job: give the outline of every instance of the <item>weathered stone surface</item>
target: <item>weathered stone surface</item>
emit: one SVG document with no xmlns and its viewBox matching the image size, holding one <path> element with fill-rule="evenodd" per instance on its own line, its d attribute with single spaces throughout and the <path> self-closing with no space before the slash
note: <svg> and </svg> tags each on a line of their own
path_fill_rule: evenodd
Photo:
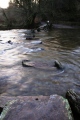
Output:
<svg viewBox="0 0 80 120">
<path fill-rule="evenodd" d="M 73 120 L 72 116 L 71 115 L 71 111 L 68 103 L 67 100 L 60 96 L 56 95 L 53 95 L 49 96 L 30 96 L 14 97 L 0 97 L 0 103 L 1 107 L 4 107 L 4 109 L 2 113 L 1 112 L 1 116 L 0 120 Z"/>
<path fill-rule="evenodd" d="M 43 62 L 45 63 L 38 61 L 33 61 L 35 62 L 28 60 L 23 60 L 22 63 L 23 66 L 26 67 L 33 67 L 42 69 L 46 70 L 49 69 L 47 70 L 52 70 L 56 71 L 57 70 L 55 66 L 54 68 L 54 65 L 50 65 L 49 63 Z"/>
<path fill-rule="evenodd" d="M 77 93 L 74 89 L 70 89 L 69 91 L 68 89 L 66 96 L 71 106 L 74 110 L 75 111 L 80 115 L 80 91 L 78 92 Z"/>
</svg>

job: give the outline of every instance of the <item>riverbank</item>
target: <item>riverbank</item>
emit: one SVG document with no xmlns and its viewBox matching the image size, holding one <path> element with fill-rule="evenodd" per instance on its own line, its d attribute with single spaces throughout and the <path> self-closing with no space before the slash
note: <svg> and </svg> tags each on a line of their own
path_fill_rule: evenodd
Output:
<svg viewBox="0 0 80 120">
<path fill-rule="evenodd" d="M 62 29 L 80 29 L 80 25 L 79 27 L 78 24 L 73 25 L 75 24 L 70 25 L 72 24 L 66 24 L 64 21 L 63 25 L 60 21 L 60 23 L 54 23 L 52 28 L 55 29 L 55 28 Z M 5 30 L 18 29 L 28 29 L 24 26 L 10 26 L 4 25 L 0 25 L 0 30 Z"/>
</svg>

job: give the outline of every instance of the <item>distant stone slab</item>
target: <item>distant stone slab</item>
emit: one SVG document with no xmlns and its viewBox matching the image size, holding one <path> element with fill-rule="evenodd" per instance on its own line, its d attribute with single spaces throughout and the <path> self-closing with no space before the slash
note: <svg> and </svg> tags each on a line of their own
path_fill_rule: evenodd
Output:
<svg viewBox="0 0 80 120">
<path fill-rule="evenodd" d="M 38 40 L 34 41 L 32 41 L 31 44 L 42 44 L 42 41 Z"/>
<path fill-rule="evenodd" d="M 57 71 L 56 67 L 53 66 L 55 65 L 50 65 L 49 63 L 45 63 L 37 61 L 31 62 L 33 61 L 27 60 L 23 60 L 22 62 L 22 66 L 25 67 L 32 67 L 41 69 L 46 70 L 52 70 Z"/>
<path fill-rule="evenodd" d="M 52 95 L 50 96 L 30 96 L 14 97 L 0 97 L 0 107 L 4 107 L 4 108 L 1 114 L 0 119 L 1 120 L 73 120 L 72 116 L 71 116 L 72 114 L 67 100 L 60 96 L 56 95 Z"/>
</svg>

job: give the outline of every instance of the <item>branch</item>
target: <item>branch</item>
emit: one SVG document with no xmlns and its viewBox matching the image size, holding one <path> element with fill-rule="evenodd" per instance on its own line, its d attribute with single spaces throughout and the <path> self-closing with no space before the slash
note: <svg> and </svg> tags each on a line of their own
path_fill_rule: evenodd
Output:
<svg viewBox="0 0 80 120">
<path fill-rule="evenodd" d="M 23 8 L 25 11 L 26 13 L 27 11 L 27 9 L 18 1 L 20 0 L 16 0 L 16 3 L 20 5 L 19 6 Z"/>
</svg>

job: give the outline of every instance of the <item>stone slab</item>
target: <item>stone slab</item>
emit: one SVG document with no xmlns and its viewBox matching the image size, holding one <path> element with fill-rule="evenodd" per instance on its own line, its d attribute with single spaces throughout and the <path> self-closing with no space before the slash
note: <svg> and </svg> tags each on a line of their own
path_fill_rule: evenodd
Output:
<svg viewBox="0 0 80 120">
<path fill-rule="evenodd" d="M 6 97 L 4 96 L 0 97 L 0 107 L 4 107 L 2 114 L 1 112 L 0 120 L 73 120 L 72 115 L 72 113 L 69 106 L 68 101 L 64 98 L 60 96 L 56 95 L 52 95 L 50 96 L 26 96 L 10 97 Z"/>
</svg>

